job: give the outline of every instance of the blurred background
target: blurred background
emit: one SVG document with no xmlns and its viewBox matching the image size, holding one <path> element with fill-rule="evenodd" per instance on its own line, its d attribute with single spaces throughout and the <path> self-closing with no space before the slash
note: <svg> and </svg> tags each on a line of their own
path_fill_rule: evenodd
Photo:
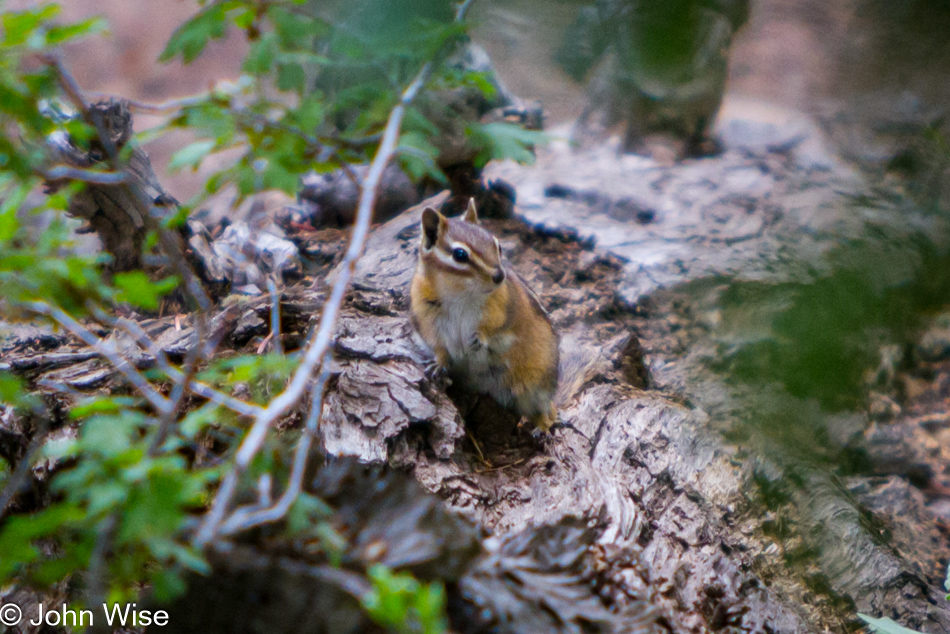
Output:
<svg viewBox="0 0 950 634">
<path fill-rule="evenodd" d="M 950 2 L 943 0 L 891 2 L 884 0 L 752 0 L 749 22 L 737 32 L 732 47 L 724 117 L 739 110 L 744 117 L 781 119 L 789 114 L 774 107 L 813 114 L 844 157 L 872 165 L 894 159 L 904 136 L 942 123 L 942 109 L 950 92 L 947 70 L 950 66 Z M 72 69 L 84 88 L 147 101 L 160 101 L 205 90 L 215 80 L 237 77 L 246 47 L 242 37 L 235 32 L 214 43 L 187 69 L 178 61 L 161 65 L 155 61 L 174 29 L 198 9 L 191 0 L 71 0 L 63 5 L 66 19 L 104 15 L 112 26 L 109 37 L 89 39 L 71 49 Z M 475 39 L 487 49 L 503 80 L 519 97 L 542 101 L 549 126 L 575 119 L 585 107 L 585 85 L 571 79 L 555 61 L 555 52 L 564 45 L 565 33 L 585 3 L 568 0 L 476 0 L 471 13 Z M 197 191 L 203 175 L 185 172 L 166 177 L 160 173 L 171 154 L 186 141 L 173 133 L 148 147 L 162 178 L 176 196 L 184 200 Z M 155 122 L 141 115 L 136 124 L 139 131 Z"/>
</svg>

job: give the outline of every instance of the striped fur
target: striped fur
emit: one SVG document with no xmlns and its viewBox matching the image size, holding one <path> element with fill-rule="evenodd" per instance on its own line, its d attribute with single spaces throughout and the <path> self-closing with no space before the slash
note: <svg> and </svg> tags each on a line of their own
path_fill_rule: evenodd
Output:
<svg viewBox="0 0 950 634">
<path fill-rule="evenodd" d="M 418 263 L 411 285 L 411 311 L 413 324 L 435 355 L 437 364 L 471 391 L 490 395 L 500 404 L 529 419 L 541 429 L 548 429 L 555 419 L 554 400 L 558 376 L 558 340 L 547 314 L 537 298 L 521 277 L 506 268 L 497 238 L 479 225 L 474 203 L 470 202 L 469 209 L 463 217 L 448 219 L 432 209 L 424 210 Z"/>
</svg>

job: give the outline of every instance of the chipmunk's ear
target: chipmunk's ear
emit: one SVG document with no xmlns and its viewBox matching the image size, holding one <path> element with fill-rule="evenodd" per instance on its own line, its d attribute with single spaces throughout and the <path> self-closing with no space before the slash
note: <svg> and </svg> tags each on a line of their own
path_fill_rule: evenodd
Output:
<svg viewBox="0 0 950 634">
<path fill-rule="evenodd" d="M 424 249 L 428 250 L 434 247 L 438 240 L 445 232 L 447 225 L 447 219 L 430 206 L 423 210 L 421 225 L 422 227 L 422 244 Z"/>
<path fill-rule="evenodd" d="M 478 224 L 479 218 L 478 220 L 477 210 L 475 204 L 474 198 L 470 198 L 467 209 L 463 217 L 464 221 L 474 224 Z"/>
</svg>

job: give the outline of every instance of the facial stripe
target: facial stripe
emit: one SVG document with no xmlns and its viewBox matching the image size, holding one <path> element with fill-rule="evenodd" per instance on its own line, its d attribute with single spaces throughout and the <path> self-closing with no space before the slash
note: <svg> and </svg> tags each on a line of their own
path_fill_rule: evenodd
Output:
<svg viewBox="0 0 950 634">
<path fill-rule="evenodd" d="M 469 271 L 470 269 L 468 263 L 459 263 L 454 260 L 450 252 L 446 252 L 443 248 L 436 247 L 430 254 L 432 256 L 441 264 L 456 271 Z"/>
<path fill-rule="evenodd" d="M 436 251 L 435 253 L 430 253 L 423 256 L 426 263 L 438 269 L 451 272 L 461 277 L 473 277 L 477 272 L 466 266 L 461 266 L 450 259 L 443 258 L 440 252 Z"/>
</svg>

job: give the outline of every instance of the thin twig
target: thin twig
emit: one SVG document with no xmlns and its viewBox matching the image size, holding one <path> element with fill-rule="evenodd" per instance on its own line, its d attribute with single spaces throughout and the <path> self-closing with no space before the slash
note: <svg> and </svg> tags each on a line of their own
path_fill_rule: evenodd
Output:
<svg viewBox="0 0 950 634">
<path fill-rule="evenodd" d="M 126 331 L 136 342 L 139 346 L 156 360 L 159 369 L 167 376 L 171 378 L 173 370 L 167 355 L 163 349 L 154 342 L 148 334 L 137 322 L 125 318 L 121 318 L 114 321 L 113 325 Z M 101 318 L 98 314 L 97 317 Z"/>
<path fill-rule="evenodd" d="M 105 581 L 108 577 L 108 555 L 112 549 L 112 545 L 118 526 L 118 511 L 114 511 L 100 521 L 96 529 L 96 537 L 88 566 L 86 597 L 90 606 L 103 603 L 106 597 L 106 588 Z M 93 626 L 89 631 L 94 633 L 110 631 L 103 622 L 99 627 Z"/>
<path fill-rule="evenodd" d="M 101 355 L 111 362 L 117 371 L 121 374 L 147 399 L 157 412 L 164 414 L 170 408 L 170 402 L 151 386 L 140 372 L 112 346 L 106 345 L 104 341 L 84 327 L 64 311 L 45 302 L 32 302 L 27 304 L 30 310 L 38 314 L 50 317 Z"/>
<path fill-rule="evenodd" d="M 253 507 L 239 508 L 233 512 L 217 531 L 220 536 L 232 535 L 259 525 L 276 521 L 284 517 L 301 492 L 305 470 L 311 446 L 317 435 L 322 409 L 323 392 L 330 375 L 328 358 L 322 362 L 323 369 L 313 387 L 311 405 L 303 432 L 295 449 L 293 465 L 286 489 L 277 502 L 265 508 Z"/>
<path fill-rule="evenodd" d="M 235 398 L 201 382 L 193 379 L 187 382 L 188 388 L 195 394 L 218 404 L 240 415 L 253 418 L 263 411 L 262 407 Z M 132 321 L 122 319 L 115 323 L 125 329 L 136 339 L 138 344 L 147 350 L 154 357 L 158 360 L 159 369 L 175 382 L 180 383 L 186 378 L 186 374 L 170 364 L 164 351 L 154 343 L 140 325 Z M 202 356 L 206 357 L 210 356 L 207 349 Z M 201 347 L 201 342 L 196 342 L 196 347 Z"/>
<path fill-rule="evenodd" d="M 129 179 L 129 175 L 124 172 L 104 172 L 65 166 L 56 166 L 42 171 L 39 173 L 46 181 L 69 180 L 79 181 L 92 184 L 105 185 L 117 185 L 126 183 Z"/>
<path fill-rule="evenodd" d="M 195 344 L 187 351 L 184 366 L 184 370 L 173 386 L 168 398 L 169 404 L 169 410 L 161 415 L 159 428 L 152 440 L 148 451 L 150 455 L 157 455 L 175 422 L 178 409 L 187 392 L 187 388 L 197 372 L 198 363 L 202 356 L 201 353 L 206 327 L 205 313 L 200 311 L 195 315 Z"/>
<path fill-rule="evenodd" d="M 56 72 L 61 86 L 69 99 L 77 109 L 81 113 L 85 116 L 88 110 L 88 104 L 83 95 L 83 92 L 78 83 L 67 70 L 64 65 L 61 56 L 56 53 L 46 53 L 41 56 L 42 61 L 53 68 Z"/>
<path fill-rule="evenodd" d="M 271 333 L 273 344 L 273 352 L 279 355 L 283 355 L 283 351 L 281 339 L 281 328 L 280 299 L 275 282 L 272 277 L 268 277 L 267 286 L 271 301 Z"/>
<path fill-rule="evenodd" d="M 188 107 L 201 105 L 206 102 L 214 93 L 201 93 L 192 96 L 168 100 L 163 102 L 152 103 L 131 99 L 124 99 L 131 110 L 156 114 L 183 109 Z M 100 99 L 110 99 L 115 96 L 93 91 L 86 93 Z"/>
<path fill-rule="evenodd" d="M 238 481 L 262 447 L 267 433 L 275 422 L 300 399 L 318 363 L 325 360 L 345 294 L 366 240 L 379 185 L 385 168 L 395 151 L 402 120 L 407 108 L 417 96 L 433 71 L 434 62 L 430 61 L 424 64 L 389 115 L 378 150 L 370 166 L 360 197 L 350 243 L 340 266 L 329 298 L 324 305 L 319 325 L 312 336 L 301 362 L 284 391 L 275 397 L 256 420 L 242 442 L 235 456 L 233 466 L 224 478 L 216 494 L 209 511 L 199 527 L 193 540 L 196 546 L 204 547 L 216 537 L 237 489 Z M 456 14 L 456 21 L 462 21 L 473 0 L 464 0 Z"/>
</svg>

